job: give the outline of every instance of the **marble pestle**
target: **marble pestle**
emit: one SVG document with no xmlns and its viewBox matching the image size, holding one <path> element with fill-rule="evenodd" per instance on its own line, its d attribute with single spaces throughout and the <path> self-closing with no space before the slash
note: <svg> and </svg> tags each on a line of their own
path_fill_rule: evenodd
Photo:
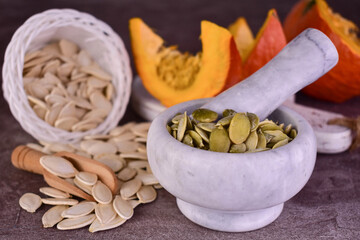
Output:
<svg viewBox="0 0 360 240">
<path fill-rule="evenodd" d="M 336 65 L 338 61 L 338 54 L 336 48 L 328 37 L 318 30 L 309 28 L 304 31 L 284 47 L 282 51 L 263 67 L 252 75 L 246 79 L 220 94 L 201 107 L 210 109 L 221 114 L 225 108 L 233 109 L 238 112 L 251 112 L 257 114 L 260 119 L 264 119 L 284 102 L 290 96 L 318 79 Z"/>
</svg>

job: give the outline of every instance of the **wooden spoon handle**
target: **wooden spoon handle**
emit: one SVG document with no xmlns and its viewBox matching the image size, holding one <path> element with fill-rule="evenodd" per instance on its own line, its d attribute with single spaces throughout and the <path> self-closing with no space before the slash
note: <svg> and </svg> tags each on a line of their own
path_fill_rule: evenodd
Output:
<svg viewBox="0 0 360 240">
<path fill-rule="evenodd" d="M 11 157 L 12 164 L 17 168 L 31 172 L 43 175 L 43 169 L 41 165 L 40 164 L 40 158 L 45 155 L 45 154 L 36 150 L 35 150 L 23 145 L 20 145 L 13 150 Z"/>
</svg>

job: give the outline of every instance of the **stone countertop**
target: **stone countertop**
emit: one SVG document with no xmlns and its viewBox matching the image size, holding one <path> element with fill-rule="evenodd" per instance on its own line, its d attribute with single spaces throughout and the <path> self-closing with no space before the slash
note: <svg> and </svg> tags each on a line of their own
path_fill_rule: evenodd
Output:
<svg viewBox="0 0 360 240">
<path fill-rule="evenodd" d="M 11 150 L 18 145 L 36 141 L 25 132 L 11 115 L 7 104 L 1 94 L 0 101 L 1 120 L 0 143 L 0 239 L 111 239 L 277 239 L 360 239 L 360 150 L 331 155 L 318 154 L 314 171 L 308 183 L 299 193 L 285 204 L 283 212 L 277 220 L 263 229 L 245 233 L 224 233 L 206 229 L 191 222 L 181 214 L 176 205 L 175 198 L 163 189 L 158 191 L 158 198 L 152 203 L 138 206 L 133 217 L 121 227 L 107 231 L 90 234 L 87 228 L 68 231 L 60 231 L 55 228 L 47 229 L 42 228 L 41 217 L 49 207 L 43 205 L 34 215 L 22 210 L 18 204 L 19 197 L 26 192 L 38 193 L 38 188 L 47 185 L 41 176 L 19 170 L 12 166 L 10 160 Z M 180 2 L 127 0 L 121 1 L 110 0 L 102 1 L 72 1 L 68 0 L 48 1 L 2 0 L 0 4 L 0 53 L 3 57 L 6 46 L 15 30 L 32 14 L 51 8 L 72 8 L 88 12 L 105 21 L 117 31 L 124 40 L 126 46 L 129 51 L 129 38 L 127 28 L 127 22 L 130 17 L 138 16 L 143 18 L 171 43 L 181 43 L 181 49 L 196 51 L 201 47 L 194 40 L 199 34 L 199 26 L 193 23 L 205 19 L 212 20 L 221 25 L 226 26 L 233 21 L 241 14 L 246 16 L 252 29 L 259 29 L 268 9 L 275 6 L 282 20 L 295 1 L 247 1 L 242 3 L 238 1 L 208 1 L 202 0 L 194 2 L 188 0 Z M 333 104 L 308 97 L 302 94 L 297 94 L 297 102 L 322 109 L 338 112 L 348 116 L 360 116 L 360 96 L 341 104 Z M 359 24 L 359 3 L 354 0 L 339 4 L 332 0 L 328 3 Z M 129 106 L 122 123 L 133 120 L 142 121 Z M 174 30 L 185 31 L 189 35 L 175 34 Z"/>
</svg>

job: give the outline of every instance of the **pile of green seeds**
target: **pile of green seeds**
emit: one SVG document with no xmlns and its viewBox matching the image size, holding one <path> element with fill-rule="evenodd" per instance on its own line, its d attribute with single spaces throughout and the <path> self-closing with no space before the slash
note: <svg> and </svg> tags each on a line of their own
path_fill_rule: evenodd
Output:
<svg viewBox="0 0 360 240">
<path fill-rule="evenodd" d="M 290 124 L 285 127 L 283 123 L 279 124 L 267 119 L 261 122 L 256 114 L 250 113 L 238 113 L 231 109 L 227 109 L 223 111 L 223 115 L 220 119 L 217 113 L 208 109 L 200 109 L 194 110 L 191 116 L 187 116 L 187 112 L 176 114 L 166 127 L 169 133 L 175 138 L 183 143 L 196 148 L 218 152 L 240 153 L 249 152 L 256 152 L 278 148 L 288 143 L 296 137 L 297 132 Z"/>
</svg>

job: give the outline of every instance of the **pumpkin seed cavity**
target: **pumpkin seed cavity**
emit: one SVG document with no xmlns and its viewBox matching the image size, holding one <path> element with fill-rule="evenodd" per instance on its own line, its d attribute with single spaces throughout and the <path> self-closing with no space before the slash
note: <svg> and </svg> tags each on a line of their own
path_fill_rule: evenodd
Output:
<svg viewBox="0 0 360 240">
<path fill-rule="evenodd" d="M 169 86 L 177 90 L 182 90 L 187 88 L 193 84 L 200 69 L 201 59 L 201 54 L 192 55 L 188 53 L 183 54 L 174 47 L 161 47 L 158 53 L 160 60 L 156 67 L 157 73 L 160 79 L 166 83 Z"/>
</svg>

